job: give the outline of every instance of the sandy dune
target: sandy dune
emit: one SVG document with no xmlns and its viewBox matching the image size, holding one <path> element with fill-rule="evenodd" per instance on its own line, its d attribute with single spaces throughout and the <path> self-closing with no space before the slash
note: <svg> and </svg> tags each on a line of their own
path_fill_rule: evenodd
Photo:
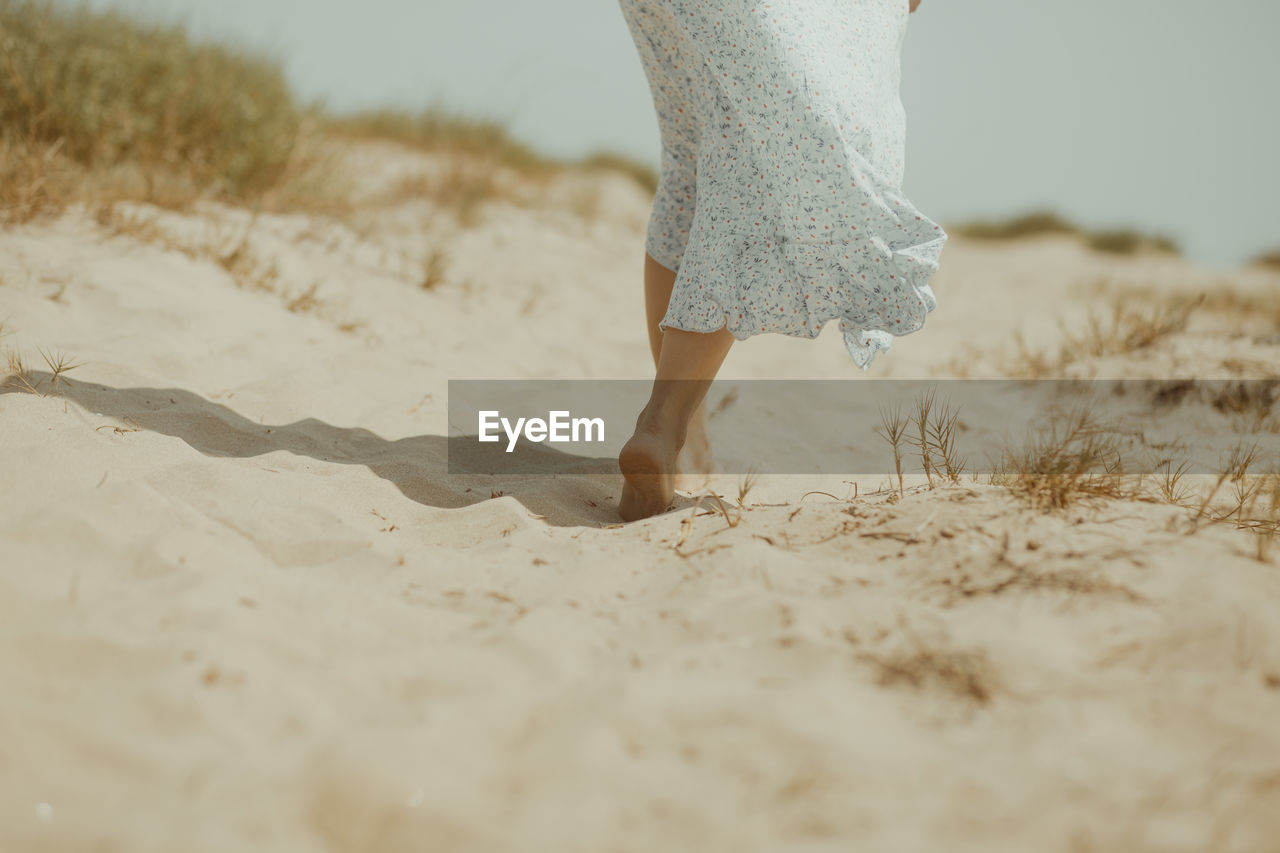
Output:
<svg viewBox="0 0 1280 853">
<path fill-rule="evenodd" d="M 621 175 L 568 175 L 521 204 L 493 203 L 467 228 L 422 199 L 387 200 L 407 181 L 428 179 L 439 162 L 382 145 L 348 152 L 367 204 L 346 220 L 252 214 L 211 204 L 184 215 L 132 204 L 0 233 L 0 344 L 25 357 L 37 395 L 11 385 L 0 398 L 0 484 L 0 849 L 16 851 L 635 851 L 676 850 L 1273 851 L 1280 833 L 1280 546 L 1259 560 L 1256 536 L 1159 501 L 1097 500 L 1045 514 L 981 477 L 930 490 L 915 473 L 902 499 L 886 478 L 763 477 L 728 518 L 683 496 L 676 512 L 627 526 L 616 524 L 620 478 L 449 476 L 446 465 L 448 378 L 641 378 L 649 368 L 638 275 L 647 197 Z M 1280 292 L 1276 273 L 1210 274 L 1173 258 L 1095 256 L 1067 237 L 998 244 L 951 243 L 935 286 L 941 304 L 925 332 L 902 341 L 864 377 L 848 361 L 833 328 L 817 342 L 756 338 L 731 353 L 726 378 L 1003 376 L 1016 361 L 1015 333 L 1048 350 L 1086 318 L 1099 290 Z M 1083 358 L 1070 368 L 1084 376 L 1274 377 L 1280 342 L 1261 318 L 1196 315 L 1186 328 L 1139 352 Z M 83 363 L 54 383 L 38 349 Z M 724 476 L 712 485 L 732 500 L 741 478 Z"/>
</svg>

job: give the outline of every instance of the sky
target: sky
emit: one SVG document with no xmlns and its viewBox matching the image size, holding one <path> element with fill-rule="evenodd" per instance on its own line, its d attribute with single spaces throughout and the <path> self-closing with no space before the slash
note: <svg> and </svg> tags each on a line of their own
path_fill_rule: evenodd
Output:
<svg viewBox="0 0 1280 853">
<path fill-rule="evenodd" d="M 1090 227 L 1130 227 L 1170 235 L 1195 262 L 1223 269 L 1280 246 L 1280 96 L 1279 3 L 1269 0 L 925 0 L 909 25 L 903 59 L 903 98 L 908 118 L 906 193 L 930 217 L 947 224 L 1049 208 Z M 647 83 L 616 0 L 193 0 L 90 0 L 89 5 L 187 23 L 195 33 L 266 51 L 281 62 L 298 94 L 341 112 L 382 106 L 419 110 L 433 105 L 506 123 L 513 135 L 552 155 L 574 157 L 600 150 L 616 151 L 655 165 L 660 141 Z"/>
</svg>

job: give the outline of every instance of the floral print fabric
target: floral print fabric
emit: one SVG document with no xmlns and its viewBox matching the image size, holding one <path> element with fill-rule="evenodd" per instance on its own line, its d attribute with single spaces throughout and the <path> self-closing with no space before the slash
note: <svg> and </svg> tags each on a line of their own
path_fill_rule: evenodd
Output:
<svg viewBox="0 0 1280 853">
<path fill-rule="evenodd" d="M 765 331 L 814 338 L 828 321 L 839 318 L 848 354 L 864 370 L 893 337 L 918 330 L 936 303 L 929 285 L 947 236 L 939 226 L 914 208 L 902 193 L 906 117 L 899 97 L 900 51 L 907 24 L 908 0 L 619 0 L 652 91 L 663 145 L 660 178 L 645 246 L 655 261 L 678 273 L 663 327 L 710 333 L 725 325 L 739 340 Z"/>
</svg>

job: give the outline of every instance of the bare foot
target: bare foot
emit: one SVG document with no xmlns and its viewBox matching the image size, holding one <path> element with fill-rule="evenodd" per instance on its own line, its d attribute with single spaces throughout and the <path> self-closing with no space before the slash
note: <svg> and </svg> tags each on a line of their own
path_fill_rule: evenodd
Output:
<svg viewBox="0 0 1280 853">
<path fill-rule="evenodd" d="M 659 514 L 669 507 L 674 497 L 674 477 L 677 459 L 684 438 L 674 430 L 642 412 L 635 432 L 619 453 L 619 467 L 625 478 L 625 482 L 619 504 L 619 513 L 624 520 L 631 521 Z"/>
</svg>

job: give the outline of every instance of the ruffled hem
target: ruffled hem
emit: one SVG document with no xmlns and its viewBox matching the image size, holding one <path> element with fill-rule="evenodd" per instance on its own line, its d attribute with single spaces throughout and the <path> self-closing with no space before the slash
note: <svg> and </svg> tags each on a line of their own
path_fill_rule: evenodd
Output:
<svg viewBox="0 0 1280 853">
<path fill-rule="evenodd" d="M 726 327 L 738 341 L 769 332 L 807 339 L 815 339 L 829 323 L 838 319 L 846 350 L 859 369 L 868 370 L 876 355 L 889 350 L 893 339 L 921 330 L 927 314 L 936 309 L 936 300 L 929 281 L 937 271 L 947 234 L 926 220 L 937 235 L 923 242 L 892 249 L 880 238 L 871 240 L 872 254 L 878 256 L 867 262 L 868 244 L 864 241 L 845 243 L 817 243 L 800 240 L 782 240 L 781 253 L 791 270 L 790 282 L 801 291 L 806 311 L 765 317 L 729 305 L 700 287 L 698 296 L 676 295 L 659 327 L 707 334 Z M 724 280 L 731 281 L 743 272 L 731 264 L 719 267 Z M 838 294 L 835 301 L 809 298 L 824 291 Z M 874 268 L 878 274 L 869 282 L 865 270 Z"/>
</svg>

